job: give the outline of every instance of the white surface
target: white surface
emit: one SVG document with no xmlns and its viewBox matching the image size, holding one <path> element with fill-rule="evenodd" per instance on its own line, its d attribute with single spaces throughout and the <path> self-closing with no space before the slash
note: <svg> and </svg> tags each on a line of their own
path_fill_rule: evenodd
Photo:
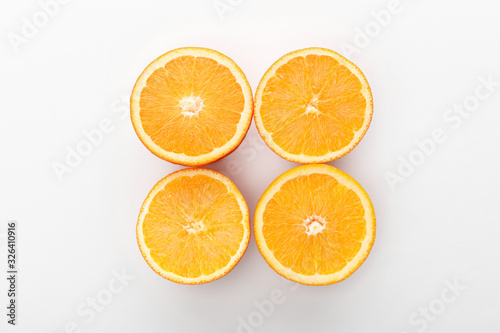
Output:
<svg viewBox="0 0 500 333">
<path fill-rule="evenodd" d="M 20 34 L 24 17 L 29 19 L 41 10 L 37 0 L 23 1 L 2 1 L 0 13 L 2 37 L 0 145 L 3 157 L 0 166 L 0 233 L 4 233 L 8 220 L 19 220 L 19 246 L 20 258 L 18 327 L 8 327 L 3 309 L 0 326 L 2 332 L 63 332 L 75 322 L 81 332 L 238 332 L 439 332 L 500 332 L 500 291 L 499 156 L 500 86 L 461 124 L 444 120 L 445 111 L 473 94 L 482 77 L 500 81 L 499 5 L 492 1 L 401 1 L 400 12 L 357 54 L 347 54 L 340 46 L 353 43 L 357 30 L 373 25 L 372 11 L 387 8 L 390 1 L 232 1 L 234 7 L 220 18 L 211 1 L 73 1 L 61 6 L 58 13 L 16 52 L 7 38 L 9 32 Z M 373 89 L 375 109 L 371 127 L 356 149 L 333 164 L 356 178 L 370 194 L 376 210 L 378 226 L 374 249 L 360 269 L 344 282 L 326 287 L 297 287 L 278 276 L 262 259 L 252 238 L 247 252 L 232 272 L 222 279 L 200 286 L 182 286 L 163 279 L 148 268 L 135 243 L 135 225 L 140 206 L 151 187 L 164 175 L 180 168 L 154 157 L 137 139 L 120 96 L 127 98 L 138 75 L 151 60 L 171 49 L 183 46 L 201 46 L 216 49 L 233 58 L 247 75 L 254 91 L 265 70 L 280 56 L 292 50 L 312 46 L 328 47 L 344 54 L 363 70 Z M 264 147 L 253 126 L 243 146 L 230 156 L 208 167 L 229 175 L 243 193 L 252 212 L 263 190 L 275 177 L 296 164 L 286 162 Z M 442 128 L 447 138 L 413 173 L 392 190 L 385 178 L 386 172 L 397 172 L 399 154 L 407 159 L 418 148 L 413 141 L 427 139 L 435 128 Z M 66 147 L 74 148 L 85 139 L 81 131 L 94 129 L 107 117 L 114 127 L 81 163 L 59 181 L 51 165 L 55 162 L 65 163 Z M 134 277 L 94 318 L 85 303 L 88 297 L 106 296 L 109 283 L 117 291 L 113 273 L 123 270 Z M 267 316 L 261 315 L 254 302 L 278 302 Z M 456 280 L 467 288 L 454 297 L 448 285 Z M 430 306 L 439 314 L 424 319 L 417 311 Z M 0 304 L 7 302 L 5 278 L 0 279 Z M 5 239 L 1 237 L 1 266 L 5 272 Z M 255 327 L 239 328 L 239 318 L 249 319 Z"/>
</svg>

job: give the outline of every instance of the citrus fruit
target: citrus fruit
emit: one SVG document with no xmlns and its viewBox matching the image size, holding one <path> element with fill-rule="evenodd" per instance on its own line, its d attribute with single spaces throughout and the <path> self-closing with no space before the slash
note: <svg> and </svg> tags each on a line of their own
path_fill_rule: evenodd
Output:
<svg viewBox="0 0 500 333">
<path fill-rule="evenodd" d="M 279 274 L 290 280 L 309 285 L 322 285 L 336 283 L 348 277 L 361 265 L 368 255 L 374 242 L 376 225 L 373 206 L 366 192 L 353 178 L 340 170 L 325 164 L 312 164 L 294 168 L 282 174 L 267 188 L 257 204 L 254 220 L 254 233 L 259 250 L 269 265 Z"/>
<path fill-rule="evenodd" d="M 287 54 L 279 59 L 270 67 L 261 80 L 256 91 L 254 113 L 256 126 L 264 141 L 276 154 L 290 161 L 306 164 L 328 162 L 343 156 L 352 150 L 361 140 L 368 128 L 371 121 L 373 109 L 371 90 L 365 77 L 358 67 L 336 52 L 322 48 L 307 48 Z"/>
<path fill-rule="evenodd" d="M 249 213 L 245 200 L 237 188 L 226 176 L 211 170 L 200 168 L 184 169 L 170 174 L 158 182 L 149 193 L 142 206 L 136 229 L 138 243 L 142 254 L 150 267 L 161 276 L 175 282 L 187 284 L 198 284 L 212 281 L 225 275 L 237 264 L 248 246 L 250 231 Z"/>
<path fill-rule="evenodd" d="M 203 48 L 188 47 L 173 50 L 164 54 L 149 64 L 139 77 L 133 89 L 131 97 L 131 117 L 133 126 L 142 143 L 155 155 L 170 162 L 188 166 L 196 166 L 211 163 L 225 156 L 238 147 L 245 135 L 251 122 L 253 107 L 253 98 L 250 86 L 244 74 L 234 61 L 219 52 Z"/>
</svg>

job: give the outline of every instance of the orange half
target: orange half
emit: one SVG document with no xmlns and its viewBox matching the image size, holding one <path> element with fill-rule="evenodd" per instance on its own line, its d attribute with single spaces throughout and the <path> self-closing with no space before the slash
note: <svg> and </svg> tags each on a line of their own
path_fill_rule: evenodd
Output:
<svg viewBox="0 0 500 333">
<path fill-rule="evenodd" d="M 289 280 L 308 285 L 322 285 L 335 283 L 343 280 L 349 276 L 364 262 L 374 243 L 376 226 L 374 209 L 366 192 L 351 176 L 327 164 L 312 164 L 294 168 L 279 176 L 266 190 L 257 204 L 254 220 L 254 231 L 258 248 L 265 260 L 275 271 Z"/>
<path fill-rule="evenodd" d="M 170 51 L 153 61 L 138 78 L 131 95 L 131 117 L 134 128 L 142 143 L 155 155 L 170 162 L 188 166 L 198 166 L 213 162 L 225 156 L 237 148 L 245 136 L 250 125 L 253 109 L 253 98 L 250 86 L 244 74 L 233 60 L 219 52 L 204 48 L 188 47 Z"/>
<path fill-rule="evenodd" d="M 262 78 L 256 91 L 254 113 L 257 128 L 264 141 L 278 155 L 290 161 L 306 164 L 311 163 L 322 163 L 334 160 L 343 156 L 352 150 L 361 140 L 368 128 L 372 118 L 373 106 L 371 90 L 365 77 L 357 66 L 336 52 L 322 48 L 308 48 L 290 53 L 277 60 L 268 70 Z"/>
<path fill-rule="evenodd" d="M 187 284 L 197 284 L 209 282 L 225 275 L 239 262 L 249 244 L 250 226 L 248 207 L 242 195 L 235 185 L 225 176 L 212 170 L 197 168 L 199 169 L 184 169 L 170 174 L 158 182 L 149 193 L 141 209 L 136 229 L 138 245 L 143 256 L 150 267 L 161 276 L 175 282 Z"/>
</svg>

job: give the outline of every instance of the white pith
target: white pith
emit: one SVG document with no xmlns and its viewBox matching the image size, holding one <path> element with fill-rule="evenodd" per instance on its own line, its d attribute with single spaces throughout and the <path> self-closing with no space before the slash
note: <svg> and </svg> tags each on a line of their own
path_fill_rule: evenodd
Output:
<svg viewBox="0 0 500 333">
<path fill-rule="evenodd" d="M 322 113 L 318 110 L 318 100 L 317 96 L 314 96 L 311 100 L 306 107 L 305 112 L 306 114 L 313 113 L 318 114 Z"/>
<path fill-rule="evenodd" d="M 205 230 L 205 225 L 202 220 L 198 221 L 192 221 L 188 223 L 189 224 L 183 226 L 183 230 L 184 229 L 189 233 L 198 233 L 204 230 Z"/>
<path fill-rule="evenodd" d="M 181 113 L 186 116 L 192 117 L 193 116 L 197 116 L 199 112 L 203 109 L 203 101 L 200 97 L 196 96 L 188 96 L 183 98 L 179 101 L 179 105 L 182 109 Z"/>
<path fill-rule="evenodd" d="M 315 214 L 311 215 L 306 218 L 303 223 L 305 227 L 306 231 L 305 231 L 307 235 L 312 236 L 317 235 L 315 234 L 321 233 L 326 226 L 326 222 L 324 218 Z"/>
</svg>

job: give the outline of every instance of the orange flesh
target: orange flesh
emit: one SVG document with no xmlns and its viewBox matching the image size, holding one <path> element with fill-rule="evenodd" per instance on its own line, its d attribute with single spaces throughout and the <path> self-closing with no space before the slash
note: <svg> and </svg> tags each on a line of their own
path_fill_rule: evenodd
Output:
<svg viewBox="0 0 500 333">
<path fill-rule="evenodd" d="M 267 204 L 263 217 L 263 225 L 262 230 L 265 241 L 269 249 L 281 264 L 299 274 L 308 275 L 320 274 L 327 275 L 340 271 L 359 251 L 366 234 L 365 210 L 360 199 L 354 191 L 339 183 L 334 177 L 324 174 L 313 173 L 288 180 Z M 312 224 L 319 228 L 309 234 Z"/>
<path fill-rule="evenodd" d="M 204 275 L 208 275 L 226 266 L 237 251 L 243 238 L 244 233 L 243 218 L 239 205 L 234 194 L 228 191 L 226 185 L 219 180 L 203 175 L 178 177 L 167 184 L 164 189 L 157 193 L 150 204 L 149 211 L 144 218 L 143 231 L 145 243 L 150 250 L 151 258 L 164 270 L 188 278 L 194 278 Z"/>
<path fill-rule="evenodd" d="M 235 135 L 240 116 L 244 108 L 245 101 L 241 86 L 228 68 L 211 59 L 205 57 L 181 56 L 170 61 L 164 66 L 154 71 L 147 80 L 146 85 L 141 91 L 140 100 L 140 118 L 144 130 L 157 145 L 166 151 L 193 156 L 209 153 L 215 149 L 224 145 Z"/>
<path fill-rule="evenodd" d="M 354 133 L 362 127 L 365 118 L 366 100 L 361 91 L 362 85 L 358 77 L 332 57 L 323 55 L 309 55 L 294 58 L 278 68 L 274 76 L 270 78 L 265 87 L 262 96 L 262 104 L 260 110 L 263 125 L 266 131 L 270 133 L 274 142 L 288 153 L 315 156 L 320 156 L 333 151 L 337 151 L 348 145 L 354 139 Z"/>
</svg>

